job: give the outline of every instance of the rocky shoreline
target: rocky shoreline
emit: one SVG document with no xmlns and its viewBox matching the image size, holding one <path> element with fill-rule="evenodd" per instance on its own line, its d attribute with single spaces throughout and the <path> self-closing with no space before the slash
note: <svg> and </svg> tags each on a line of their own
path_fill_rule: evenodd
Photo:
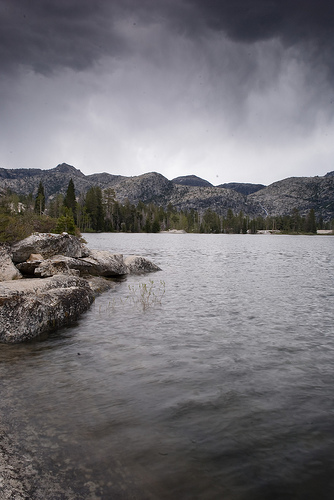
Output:
<svg viewBox="0 0 334 500">
<path fill-rule="evenodd" d="M 47 233 L 37 233 L 12 246 L 6 245 L 0 247 L 0 343 L 12 344 L 33 339 L 42 334 L 70 324 L 89 308 L 96 296 L 114 286 L 116 278 L 122 278 L 131 273 L 144 273 L 158 271 L 159 267 L 143 257 L 137 256 L 122 257 L 123 255 L 110 252 L 91 250 L 78 238 L 64 233 L 60 235 Z M 81 498 L 59 477 L 37 470 L 32 459 L 21 450 L 15 438 L 6 427 L 5 422 L 0 421 L 0 495 L 3 500 L 16 499 L 61 499 L 75 500 Z"/>
<path fill-rule="evenodd" d="M 131 256 L 124 258 L 122 254 L 114 254 L 108 251 L 91 250 L 77 237 L 66 234 L 36 233 L 12 246 L 5 246 L 0 249 L 0 343 L 15 343 L 30 340 L 46 332 L 71 324 L 90 307 L 96 295 L 113 286 L 111 279 L 120 278 L 132 273 L 144 273 L 158 271 L 159 267 L 143 257 Z"/>
</svg>

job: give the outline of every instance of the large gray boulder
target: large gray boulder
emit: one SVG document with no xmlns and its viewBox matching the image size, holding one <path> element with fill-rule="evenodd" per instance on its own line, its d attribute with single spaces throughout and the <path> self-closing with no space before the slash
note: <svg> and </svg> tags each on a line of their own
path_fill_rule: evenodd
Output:
<svg viewBox="0 0 334 500">
<path fill-rule="evenodd" d="M 133 256 L 129 256 L 124 259 L 124 263 L 128 270 L 128 273 L 135 274 L 139 274 L 158 271 L 161 270 L 158 266 L 147 259 L 141 256 L 137 256 L 131 255 Z"/>
<path fill-rule="evenodd" d="M 0 246 L 0 282 L 3 281 L 14 280 L 22 278 L 22 276 L 18 269 L 15 266 L 12 261 L 11 255 L 8 249 L 4 246 Z"/>
<path fill-rule="evenodd" d="M 11 249 L 12 253 L 12 258 L 14 263 L 20 263 L 25 261 L 29 258 L 31 254 L 40 254 L 45 259 L 46 259 L 58 254 L 75 258 L 85 257 L 89 255 L 89 249 L 82 243 L 78 237 L 70 235 L 67 233 L 58 234 L 46 233 L 35 233 L 13 245 Z"/>
<path fill-rule="evenodd" d="M 94 299 L 94 293 L 87 280 L 78 277 L 65 275 L 58 275 L 43 280 L 39 279 L 33 279 L 14 281 L 0 282 L 0 342 L 12 343 L 25 341 L 33 338 L 45 332 L 70 324 L 89 308 Z"/>
<path fill-rule="evenodd" d="M 124 262 L 122 254 L 113 254 L 108 251 L 94 250 L 90 250 L 88 257 L 83 258 L 79 260 L 84 264 L 87 265 L 87 273 L 96 276 L 102 276 L 107 277 L 120 276 L 124 275 L 128 273 L 128 269 Z"/>
</svg>

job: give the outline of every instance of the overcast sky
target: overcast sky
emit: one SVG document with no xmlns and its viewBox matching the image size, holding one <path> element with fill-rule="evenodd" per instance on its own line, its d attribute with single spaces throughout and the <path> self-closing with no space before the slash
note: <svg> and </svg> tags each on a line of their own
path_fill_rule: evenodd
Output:
<svg viewBox="0 0 334 500">
<path fill-rule="evenodd" d="M 268 184 L 287 177 L 323 175 L 334 169 L 334 0 L 6 0 L 0 0 L 0 168 L 52 168 L 65 161 L 85 173 L 104 172 L 129 176 L 155 171 L 171 179 L 177 176 L 195 174 L 215 184 L 236 181 Z"/>
</svg>

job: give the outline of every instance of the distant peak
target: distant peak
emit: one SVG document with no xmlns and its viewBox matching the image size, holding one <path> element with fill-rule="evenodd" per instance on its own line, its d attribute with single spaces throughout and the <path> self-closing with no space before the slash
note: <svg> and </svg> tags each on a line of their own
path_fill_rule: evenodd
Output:
<svg viewBox="0 0 334 500">
<path fill-rule="evenodd" d="M 61 163 L 63 164 L 59 164 L 53 169 L 51 170 L 62 173 L 67 173 L 79 175 L 84 175 L 80 170 L 66 163 Z"/>
<path fill-rule="evenodd" d="M 182 176 L 172 179 L 172 182 L 175 184 L 185 185 L 188 186 L 209 187 L 213 187 L 213 185 L 209 182 L 195 175 L 188 175 L 186 176 Z"/>
</svg>

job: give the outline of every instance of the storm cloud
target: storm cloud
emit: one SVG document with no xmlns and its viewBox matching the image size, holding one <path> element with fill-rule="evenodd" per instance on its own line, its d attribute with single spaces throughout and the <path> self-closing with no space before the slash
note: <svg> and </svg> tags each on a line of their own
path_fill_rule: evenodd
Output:
<svg viewBox="0 0 334 500">
<path fill-rule="evenodd" d="M 26 167 L 51 168 L 64 160 L 87 173 L 106 171 L 116 174 L 133 175 L 155 170 L 170 178 L 193 173 L 215 183 L 235 181 L 270 183 L 281 178 L 296 175 L 322 175 L 333 169 L 334 93 L 332 82 L 334 74 L 334 7 L 332 2 L 308 0 L 237 0 L 233 1 L 167 0 L 120 1 L 50 0 L 0 0 L 0 61 L 2 72 L 0 86 L 1 140 L 0 166 L 7 168 Z"/>
</svg>

